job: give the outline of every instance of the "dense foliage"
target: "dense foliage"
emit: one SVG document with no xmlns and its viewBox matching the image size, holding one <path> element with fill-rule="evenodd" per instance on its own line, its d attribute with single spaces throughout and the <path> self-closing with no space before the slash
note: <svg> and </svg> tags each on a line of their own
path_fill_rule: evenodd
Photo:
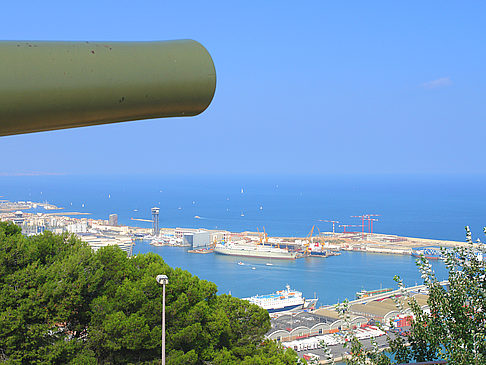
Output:
<svg viewBox="0 0 486 365">
<path fill-rule="evenodd" d="M 354 337 L 350 341 L 350 345 L 353 356 L 347 363 L 352 364 L 376 364 L 407 363 L 440 360 L 445 360 L 449 364 L 461 365 L 480 364 L 486 364 L 486 261 L 482 259 L 486 254 L 485 245 L 479 242 L 473 244 L 469 228 L 466 227 L 468 246 L 447 250 L 442 250 L 444 261 L 449 273 L 448 280 L 448 288 L 443 287 L 436 278 L 429 262 L 423 256 L 417 263 L 429 293 L 428 306 L 430 311 L 424 311 L 413 298 L 408 301 L 415 317 L 409 335 L 406 340 L 399 336 L 393 340 L 389 341 L 392 358 L 374 349 L 364 349 Z"/>
<path fill-rule="evenodd" d="M 161 335 L 161 306 L 162 288 L 155 280 L 156 274 L 166 274 L 170 281 L 166 292 L 167 364 L 296 364 L 296 352 L 283 349 L 273 342 L 263 341 L 263 335 L 271 328 L 267 311 L 245 301 L 226 295 L 216 295 L 217 287 L 213 283 L 199 279 L 186 271 L 171 268 L 156 254 L 144 254 L 128 259 L 125 253 L 116 247 L 107 247 L 95 252 L 72 236 L 47 233 L 31 237 L 21 236 L 19 227 L 3 221 L 0 225 L 0 361 L 12 364 L 50 363 L 57 364 L 85 364 L 160 363 Z"/>
</svg>

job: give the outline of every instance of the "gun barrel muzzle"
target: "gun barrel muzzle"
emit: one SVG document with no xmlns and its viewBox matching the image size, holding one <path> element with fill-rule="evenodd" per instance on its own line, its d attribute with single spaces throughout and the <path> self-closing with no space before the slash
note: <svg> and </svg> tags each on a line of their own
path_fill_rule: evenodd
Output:
<svg viewBox="0 0 486 365">
<path fill-rule="evenodd" d="M 201 44 L 192 40 L 153 42 L 52 42 L 0 41 L 0 136 L 152 118 L 193 116 L 203 112 L 209 105 L 214 95 L 216 84 L 216 72 L 211 56 Z"/>
</svg>

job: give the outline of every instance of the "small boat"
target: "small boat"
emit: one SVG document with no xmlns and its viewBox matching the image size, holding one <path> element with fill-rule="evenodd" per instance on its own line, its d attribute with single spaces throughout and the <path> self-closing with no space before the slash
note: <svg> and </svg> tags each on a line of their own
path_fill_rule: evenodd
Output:
<svg viewBox="0 0 486 365">
<path fill-rule="evenodd" d="M 242 217 L 244 217 L 244 213 L 243 212 L 239 215 Z"/>
<path fill-rule="evenodd" d="M 239 263 L 238 261 L 238 265 L 244 265 L 244 263 L 240 261 Z"/>
<path fill-rule="evenodd" d="M 273 266 L 273 264 L 271 263 L 266 263 L 266 266 Z"/>
<path fill-rule="evenodd" d="M 192 249 L 187 251 L 187 252 L 192 253 L 205 254 L 212 253 L 213 251 L 213 249 L 211 248 L 202 248 L 198 249 Z"/>
<path fill-rule="evenodd" d="M 257 268 L 253 267 L 250 269 L 254 270 Z"/>
<path fill-rule="evenodd" d="M 193 217 L 196 219 L 201 219 L 201 217 L 197 215 Z"/>
</svg>

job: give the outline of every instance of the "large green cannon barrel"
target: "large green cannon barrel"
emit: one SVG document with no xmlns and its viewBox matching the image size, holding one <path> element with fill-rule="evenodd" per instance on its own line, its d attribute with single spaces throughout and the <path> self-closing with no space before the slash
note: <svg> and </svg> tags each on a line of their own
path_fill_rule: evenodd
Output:
<svg viewBox="0 0 486 365">
<path fill-rule="evenodd" d="M 192 40 L 154 42 L 44 42 L 0 41 L 0 136 L 151 118 L 191 116 L 199 114 L 209 106 L 215 92 L 216 76 L 214 65 L 210 55 L 202 45 Z"/>
</svg>

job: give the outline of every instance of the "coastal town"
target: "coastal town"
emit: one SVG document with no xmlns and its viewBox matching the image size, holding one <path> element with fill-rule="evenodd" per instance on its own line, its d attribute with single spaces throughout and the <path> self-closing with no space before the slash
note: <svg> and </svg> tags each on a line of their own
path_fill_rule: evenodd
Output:
<svg viewBox="0 0 486 365">
<path fill-rule="evenodd" d="M 96 250 L 104 246 L 117 245 L 129 255 L 133 255 L 133 246 L 137 240 L 144 240 L 155 246 L 178 246 L 187 248 L 189 252 L 198 254 L 217 253 L 229 255 L 287 259 L 297 259 L 305 257 L 326 257 L 339 255 L 344 251 L 397 255 L 422 255 L 426 253 L 432 258 L 440 258 L 440 247 L 462 247 L 462 242 L 436 240 L 366 232 L 320 232 L 314 225 L 307 237 L 268 237 L 264 227 L 256 232 L 233 232 L 200 228 L 159 228 L 159 208 L 151 208 L 152 219 L 131 219 L 150 223 L 151 227 L 144 228 L 119 224 L 117 214 L 110 214 L 107 220 L 90 218 L 89 213 L 67 212 L 62 208 L 51 204 L 28 201 L 13 202 L 0 200 L 0 221 L 10 221 L 20 226 L 24 235 L 34 235 L 49 231 L 58 234 L 67 233 L 75 235 Z M 401 290 L 386 288 L 356 293 L 356 298 L 348 303 L 348 315 L 345 319 L 336 305 L 316 306 L 317 299 L 304 298 L 301 292 L 290 288 L 273 293 L 245 299 L 268 310 L 271 318 L 271 328 L 265 337 L 280 342 L 285 347 L 294 349 L 300 357 L 325 363 L 345 359 L 349 354 L 344 345 L 350 330 L 366 347 L 373 341 L 383 350 L 387 345 L 386 338 L 406 335 L 413 317 L 407 298 L 413 298 L 426 312 L 428 293 L 425 286 L 419 285 Z M 401 301 L 402 312 L 397 310 L 397 300 Z M 447 281 L 440 284 L 447 287 Z"/>
<path fill-rule="evenodd" d="M 47 230 L 57 234 L 66 232 L 74 234 L 95 249 L 108 245 L 117 245 L 130 254 L 135 240 L 149 240 L 155 247 L 164 245 L 189 247 L 192 253 L 211 253 L 217 244 L 230 242 L 238 247 L 257 246 L 261 245 L 285 249 L 289 251 L 324 257 L 335 255 L 342 251 L 348 251 L 400 255 L 418 255 L 428 252 L 431 259 L 435 255 L 440 255 L 440 247 L 457 247 L 464 246 L 465 242 L 406 237 L 389 234 L 373 233 L 363 231 L 357 232 L 320 232 L 313 225 L 307 237 L 269 237 L 264 228 L 256 231 L 232 232 L 224 230 L 214 230 L 202 228 L 159 228 L 159 208 L 151 208 L 152 220 L 132 219 L 134 221 L 145 221 L 151 223 L 151 227 L 141 227 L 119 224 L 117 214 L 110 214 L 107 220 L 91 218 L 89 213 L 69 212 L 52 204 L 27 201 L 12 202 L 0 199 L 0 221 L 11 221 L 20 226 L 24 235 L 38 234 Z M 297 255 L 292 258 L 304 257 L 306 255 Z"/>
</svg>

